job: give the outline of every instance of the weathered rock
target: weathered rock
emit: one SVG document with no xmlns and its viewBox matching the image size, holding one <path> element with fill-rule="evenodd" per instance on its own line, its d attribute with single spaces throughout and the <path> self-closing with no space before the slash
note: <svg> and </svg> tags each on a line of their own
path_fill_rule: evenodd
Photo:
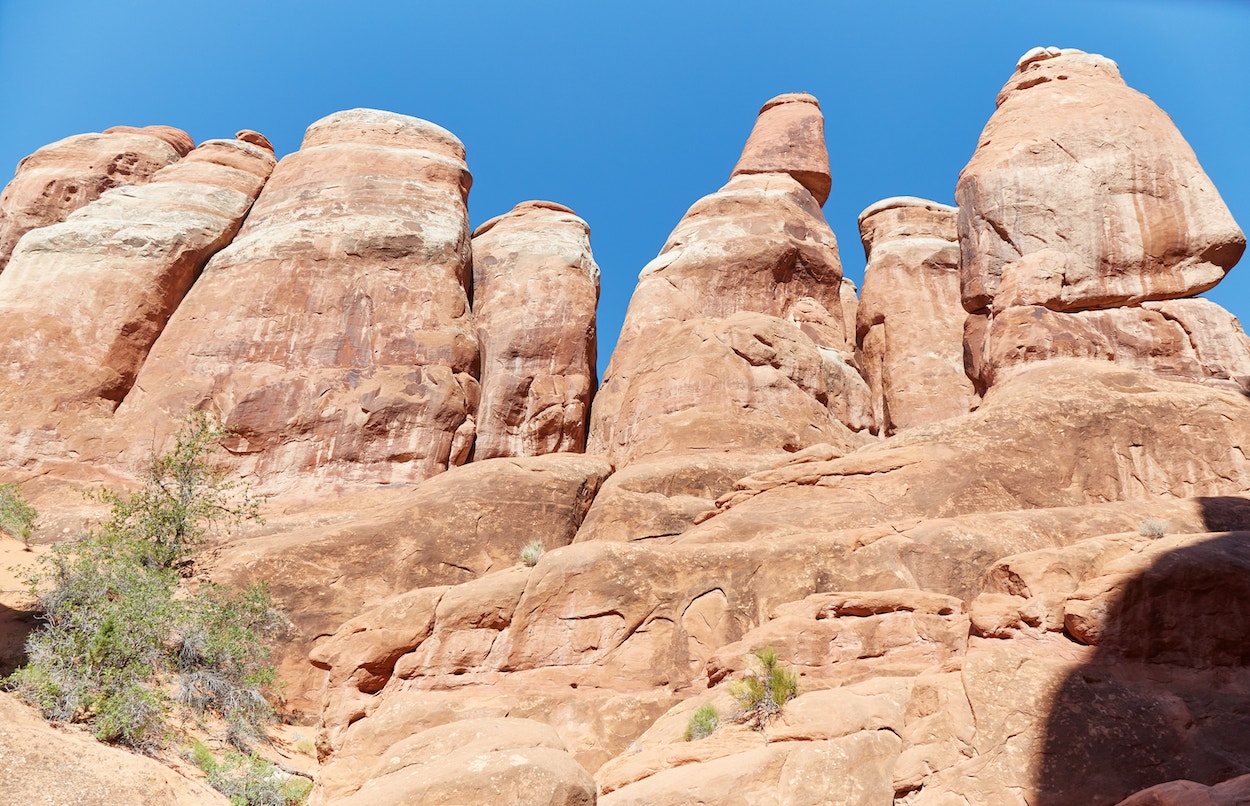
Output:
<svg viewBox="0 0 1250 806">
<path fill-rule="evenodd" d="M 596 341 L 595 312 L 599 290 L 599 270 L 590 251 L 589 227 L 568 208 L 548 202 L 523 202 L 506 214 L 479 226 L 473 237 L 473 307 L 481 353 L 481 394 L 473 456 L 477 459 L 584 451 L 591 399 L 596 387 Z"/>
<path fill-rule="evenodd" d="M 1213 786 L 1206 786 L 1193 781 L 1181 780 L 1157 785 L 1137 793 L 1120 802 L 1117 806 L 1236 806 L 1250 801 L 1250 775 L 1244 775 Z"/>
<path fill-rule="evenodd" d="M 696 452 L 669 454 L 645 458 L 614 473 L 604 482 L 578 532 L 575 542 L 595 540 L 629 541 L 634 540 L 656 540 L 664 542 L 688 529 L 696 523 L 699 516 L 713 509 L 718 498 L 733 489 L 735 482 L 744 476 L 772 465 L 774 460 L 768 456 L 728 453 Z"/>
<path fill-rule="evenodd" d="M 19 162 L 14 179 L 0 193 L 0 273 L 4 270 L 17 243 L 26 232 L 63 221 L 73 211 L 95 200 L 106 190 L 120 186 L 146 183 L 158 170 L 175 162 L 191 150 L 193 144 L 185 134 L 169 127 L 154 126 L 143 129 L 117 127 L 100 134 L 80 134 L 46 145 Z"/>
<path fill-rule="evenodd" d="M 351 781 L 322 777 L 310 803 L 362 806 L 383 803 L 446 803 L 493 802 L 539 806 L 589 806 L 595 803 L 596 787 L 589 773 L 570 757 L 559 737 L 546 725 L 526 719 L 479 718 L 460 721 L 436 727 L 401 738 L 363 768 Z"/>
<path fill-rule="evenodd" d="M 1120 308 L 1074 312 L 1056 312 L 1041 306 L 1015 306 L 988 317 L 970 315 L 966 339 L 978 382 L 987 388 L 1023 364 L 1054 358 L 1091 358 L 1166 375 L 1250 391 L 1250 344 L 1236 319 L 1214 303 L 1200 299 L 1180 299 Z"/>
<path fill-rule="evenodd" d="M 520 548 L 537 539 L 549 550 L 571 542 L 609 468 L 599 457 L 560 454 L 543 457 L 478 461 L 435 477 L 407 491 L 395 491 L 381 503 L 343 514 L 350 501 L 340 501 L 326 518 L 318 518 L 305 510 L 286 518 L 272 517 L 265 533 L 224 548 L 211 570 L 214 581 L 235 584 L 265 581 L 276 601 L 291 615 L 295 626 L 280 657 L 289 708 L 309 714 L 319 709 L 321 674 L 304 663 L 311 646 L 368 605 L 417 588 L 464 582 L 519 563 Z M 390 667 L 383 668 L 361 649 L 361 665 L 389 677 Z"/>
<path fill-rule="evenodd" d="M 1242 255 L 1246 241 L 1191 149 L 1166 114 L 1145 96 L 1127 87 L 1113 61 L 1097 55 L 1068 50 L 1023 61 L 998 96 L 998 108 L 986 126 L 973 157 L 961 173 L 956 192 L 959 214 L 964 307 L 973 312 L 990 307 L 997 312 L 1012 306 L 1042 306 L 1059 311 L 1115 307 L 1145 301 L 1191 296 L 1215 285 Z"/>
<path fill-rule="evenodd" d="M 959 250 L 955 208 L 907 196 L 879 201 L 859 215 L 859 226 L 867 260 L 856 325 L 857 362 L 872 390 L 873 419 L 882 434 L 963 414 L 972 408 L 977 399 L 963 364 L 963 324 L 966 314 L 960 303 Z"/>
<path fill-rule="evenodd" d="M 261 489 L 416 482 L 464 461 L 472 445 L 478 351 L 468 304 L 471 266 L 466 201 L 471 180 L 461 143 L 447 131 L 423 120 L 375 110 L 354 110 L 333 114 L 309 126 L 301 150 L 282 159 L 236 240 L 215 258 L 154 347 L 133 394 L 122 409 L 138 434 L 164 433 L 189 409 L 210 407 L 221 412 L 227 427 L 239 435 L 230 445 L 242 472 L 254 474 Z"/>
<path fill-rule="evenodd" d="M 900 433 L 886 442 L 829 462 L 800 464 L 788 475 L 762 482 L 721 504 L 728 510 L 684 534 L 681 541 L 746 540 L 763 535 L 810 533 L 915 518 L 937 518 L 973 513 L 1070 506 L 1111 501 L 1148 501 L 1162 496 L 1179 497 L 1240 495 L 1250 490 L 1250 433 L 1243 427 L 1250 404 L 1244 395 L 1089 361 L 1052 361 L 1029 365 L 993 388 L 979 409 L 969 415 Z"/>
<path fill-rule="evenodd" d="M 831 373 L 828 358 L 801 330 L 778 318 L 757 313 L 741 312 L 722 319 L 696 319 L 652 330 L 644 353 L 631 353 L 621 360 L 631 365 L 629 376 L 608 374 L 612 392 L 600 392 L 595 412 L 616 409 L 611 413 L 593 415 L 591 451 L 604 450 L 618 468 L 649 455 L 698 451 L 775 453 L 798 450 L 814 444 L 831 443 L 844 454 L 872 440 L 866 432 L 853 432 L 830 412 L 838 403 L 836 380 L 846 376 Z"/>
<path fill-rule="evenodd" d="M 824 121 L 817 98 L 805 93 L 789 93 L 775 97 L 764 104 L 741 156 L 731 176 L 773 173 L 788 174 L 806 188 L 822 207 L 827 200 L 832 186 L 828 154 L 824 137 Z"/>
<path fill-rule="evenodd" d="M 274 155 L 240 141 L 212 140 L 154 174 L 145 186 L 115 188 L 61 222 L 29 233 L 21 240 L 0 280 L 0 380 L 8 392 L 0 403 L 8 426 L 39 429 L 56 422 L 59 412 L 89 410 L 110 413 L 127 394 L 154 341 L 210 257 L 233 238 L 273 168 Z"/>
<path fill-rule="evenodd" d="M 835 239 L 810 191 L 785 171 L 805 164 L 803 155 L 823 150 L 823 141 L 799 138 L 794 147 L 795 164 L 757 164 L 774 172 L 749 173 L 739 169 L 723 189 L 695 203 L 679 223 L 658 257 L 643 269 L 609 368 L 593 409 L 588 451 L 605 454 L 618 467 L 652 453 L 688 449 L 775 451 L 823 442 L 858 443 L 847 428 L 863 428 L 863 403 L 847 402 L 842 391 L 855 388 L 863 399 L 866 387 L 840 354 L 850 355 L 841 301 L 842 277 Z M 819 121 L 819 108 L 803 96 L 766 109 L 758 127 L 759 148 L 749 145 L 740 168 L 772 148 L 764 146 L 794 132 L 812 131 L 803 121 Z M 790 318 L 794 333 L 764 318 Z M 725 431 L 719 436 L 708 430 L 714 421 Z"/>
<path fill-rule="evenodd" d="M 189 780 L 155 760 L 102 744 L 85 732 L 57 729 L 6 693 L 0 693 L 0 802 L 8 804 L 74 804 L 78 806 L 115 806 L 120 803 L 149 804 L 153 806 L 225 806 L 230 801 L 202 782 Z"/>
</svg>

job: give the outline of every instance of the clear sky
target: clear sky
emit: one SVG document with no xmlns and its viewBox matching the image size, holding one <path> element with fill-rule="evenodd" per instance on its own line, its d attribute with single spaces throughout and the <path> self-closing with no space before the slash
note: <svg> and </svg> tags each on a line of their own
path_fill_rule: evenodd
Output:
<svg viewBox="0 0 1250 806">
<path fill-rule="evenodd" d="M 469 208 L 474 226 L 526 199 L 548 199 L 569 205 L 588 221 L 603 280 L 599 317 L 601 372 L 607 361 L 640 269 L 656 254 L 687 207 L 725 183 L 763 101 L 784 91 L 808 91 L 822 100 L 834 180 L 826 215 L 838 237 L 846 275 L 859 284 L 865 263 L 856 225 L 858 212 L 883 197 L 909 194 L 951 203 L 956 179 L 1019 56 L 1034 45 L 1076 47 L 1115 59 L 1129 85 L 1149 95 L 1175 120 L 1244 229 L 1250 221 L 1250 3 L 1239 0 L 1050 0 L 1044 3 L 919 0 L 746 3 L 733 0 L 472 2 L 265 0 L 190 3 L 153 0 L 0 0 L 0 171 L 5 182 L 21 157 L 58 138 L 117 125 L 169 124 L 185 129 L 199 142 L 251 127 L 269 136 L 280 156 L 297 149 L 308 124 L 334 111 L 363 105 L 423 117 L 450 129 L 465 142 L 474 181 Z M 1209 295 L 1246 321 L 1250 314 L 1249 259 Z"/>
</svg>

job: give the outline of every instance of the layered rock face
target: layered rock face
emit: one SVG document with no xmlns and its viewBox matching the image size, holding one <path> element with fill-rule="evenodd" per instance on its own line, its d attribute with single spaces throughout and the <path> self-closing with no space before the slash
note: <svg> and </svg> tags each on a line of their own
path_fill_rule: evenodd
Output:
<svg viewBox="0 0 1250 806">
<path fill-rule="evenodd" d="M 1246 240 L 1186 142 L 1163 111 L 1124 83 L 1115 64 L 1102 56 L 1050 48 L 1027 53 L 998 97 L 998 105 L 957 185 L 963 304 L 971 314 L 967 337 L 970 373 L 982 389 L 993 384 L 1001 371 L 1020 363 L 1057 356 L 1100 358 L 1198 379 L 1210 376 L 1179 327 L 1172 327 L 1140 303 L 1189 297 L 1213 287 L 1241 257 Z"/>
<path fill-rule="evenodd" d="M 102 133 L 76 135 L 42 147 L 19 163 L 15 176 L 0 195 L 0 273 L 4 270 L 17 243 L 26 232 L 62 221 L 75 210 L 93 201 L 107 190 L 120 186 L 144 184 L 159 170 L 177 161 L 194 147 L 193 140 L 182 131 L 166 126 L 151 126 L 143 128 L 113 127 Z"/>
<path fill-rule="evenodd" d="M 300 151 L 282 159 L 238 237 L 213 262 L 161 336 L 122 412 L 140 432 L 165 431 L 186 410 L 209 407 L 221 412 L 227 427 L 239 435 L 229 449 L 241 457 L 242 468 L 270 486 L 363 480 L 368 483 L 415 482 L 466 460 L 472 444 L 477 397 L 478 347 L 468 303 L 471 263 L 466 201 L 471 181 L 462 144 L 446 130 L 419 119 L 363 108 L 335 114 L 310 125 Z"/>
<path fill-rule="evenodd" d="M 857 361 L 872 391 L 873 418 L 882 434 L 967 413 L 977 398 L 963 367 L 963 325 L 966 314 L 960 302 L 959 252 L 956 208 L 916 198 L 888 198 L 869 207 L 858 218 L 867 264 L 856 324 Z"/>
<path fill-rule="evenodd" d="M 481 352 L 481 396 L 473 458 L 518 457 L 584 450 L 591 401 L 596 385 L 596 341 L 595 312 L 599 291 L 599 271 L 590 249 L 588 225 L 567 208 L 550 202 L 524 202 L 505 215 L 482 224 L 473 234 L 473 310 Z"/>
<path fill-rule="evenodd" d="M 848 426 L 864 428 L 862 379 L 846 365 L 849 351 L 841 303 L 842 278 L 836 243 L 811 189 L 827 194 L 828 171 L 818 107 L 809 96 L 781 96 L 765 106 L 738 167 L 726 187 L 696 203 L 677 226 L 659 256 L 643 269 L 592 416 L 589 450 L 606 454 L 619 467 L 646 455 L 679 450 L 733 450 L 755 445 L 803 447 L 814 442 L 838 442 L 848 447 L 859 442 Z M 834 394 L 845 386 L 860 392 L 861 396 Z M 839 406 L 847 422 L 837 419 Z"/>
<path fill-rule="evenodd" d="M 0 379 L 8 392 L 0 403 L 8 425 L 38 428 L 54 421 L 59 413 L 94 409 L 107 414 L 126 396 L 154 341 L 209 259 L 234 237 L 275 164 L 273 153 L 237 140 L 208 141 L 179 161 L 156 172 L 146 185 L 113 189 L 59 223 L 31 231 L 21 240 L 0 280 Z"/>
</svg>

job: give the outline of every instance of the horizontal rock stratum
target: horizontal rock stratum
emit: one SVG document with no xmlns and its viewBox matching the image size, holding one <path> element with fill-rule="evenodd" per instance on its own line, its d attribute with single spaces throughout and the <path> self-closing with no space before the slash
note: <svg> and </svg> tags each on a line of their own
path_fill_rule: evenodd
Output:
<svg viewBox="0 0 1250 806">
<path fill-rule="evenodd" d="M 400 803 L 1134 806 L 1241 803 L 1250 773 L 1250 341 L 1232 314 L 1196 295 L 1218 283 L 1241 257 L 1246 240 L 1175 125 L 1102 55 L 1038 47 L 1019 60 L 967 166 L 951 183 L 957 205 L 900 195 L 869 205 L 857 221 L 868 263 L 861 293 L 845 276 L 824 208 L 842 152 L 827 150 L 820 102 L 801 92 L 766 101 L 726 184 L 694 202 L 640 276 L 601 388 L 597 388 L 595 311 L 600 279 L 588 222 L 557 201 L 522 200 L 469 232 L 470 157 L 457 137 L 428 120 L 367 108 L 334 113 L 309 126 L 301 149 L 278 160 L 259 131 L 199 145 L 170 127 L 122 128 L 60 140 L 24 161 L 0 203 L 0 483 L 16 482 L 46 515 L 37 543 L 74 533 L 91 515 L 81 490 L 134 483 L 135 469 L 191 410 L 209 409 L 235 433 L 222 443 L 221 466 L 266 494 L 266 523 L 215 538 L 195 567 L 201 581 L 266 584 L 291 619 L 276 655 L 286 717 L 316 739 L 314 806 Z M 80 771 L 91 803 L 144 784 L 160 802 L 221 803 L 201 785 L 145 759 L 130 763 L 50 729 L 1 696 L 10 718 L 0 780 L 27 799 L 63 791 L 62 768 Z M 796 677 L 795 697 L 751 713 L 743 698 L 771 652 Z"/>
</svg>

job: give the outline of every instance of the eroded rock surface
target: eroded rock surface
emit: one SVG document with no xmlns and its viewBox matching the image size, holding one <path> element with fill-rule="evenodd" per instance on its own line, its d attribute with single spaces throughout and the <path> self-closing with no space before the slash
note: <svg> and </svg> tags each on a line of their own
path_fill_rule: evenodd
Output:
<svg viewBox="0 0 1250 806">
<path fill-rule="evenodd" d="M 230 446 L 244 472 L 252 473 L 266 489 L 355 483 L 413 483 L 465 461 L 472 446 L 477 392 L 478 347 L 468 303 L 471 269 L 466 201 L 471 181 L 462 144 L 446 130 L 420 119 L 363 108 L 334 114 L 310 125 L 300 150 L 281 160 L 238 237 L 212 261 L 155 346 L 123 411 L 139 433 L 168 432 L 186 410 L 208 407 L 221 412 L 226 426 L 239 435 Z"/>
<path fill-rule="evenodd" d="M 903 428 L 934 422 L 968 412 L 977 399 L 963 363 L 964 309 L 960 303 L 959 252 L 955 208 L 918 198 L 890 198 L 872 205 L 859 215 L 859 226 L 868 262 L 856 320 L 857 361 L 872 391 L 873 420 L 882 433 L 889 434 Z"/>
<path fill-rule="evenodd" d="M 63 221 L 73 211 L 95 200 L 105 191 L 119 186 L 144 184 L 158 171 L 190 152 L 195 143 L 182 131 L 166 126 L 150 126 L 145 128 L 115 127 L 101 133 L 75 135 L 40 148 L 19 163 L 14 177 L 0 195 L 0 273 L 4 270 L 17 243 L 26 232 Z"/>
<path fill-rule="evenodd" d="M 963 304 L 970 313 L 966 335 L 969 374 L 983 390 L 1020 364 L 1058 356 L 1098 358 L 1197 380 L 1228 376 L 1200 361 L 1182 326 L 1148 307 L 1148 303 L 1189 297 L 1215 286 L 1243 255 L 1245 238 L 1186 142 L 1163 111 L 1125 84 L 1112 60 L 1074 50 L 1042 49 L 1025 57 L 998 96 L 998 105 L 957 185 Z"/>
<path fill-rule="evenodd" d="M 595 311 L 599 293 L 599 270 L 591 254 L 588 225 L 568 208 L 549 202 L 523 202 L 508 213 L 479 226 L 473 237 L 473 307 L 481 353 L 481 393 L 473 455 L 475 459 L 584 451 L 591 402 L 596 386 L 596 342 Z"/>
<path fill-rule="evenodd" d="M 20 242 L 0 280 L 0 379 L 7 391 L 0 404 L 9 431 L 26 445 L 22 452 L 36 455 L 29 444 L 67 413 L 94 412 L 108 415 L 127 395 L 152 346 L 211 256 L 233 239 L 275 164 L 273 154 L 237 140 L 211 140 L 154 174 L 146 185 L 112 189 L 62 222 L 29 232 Z"/>
</svg>

